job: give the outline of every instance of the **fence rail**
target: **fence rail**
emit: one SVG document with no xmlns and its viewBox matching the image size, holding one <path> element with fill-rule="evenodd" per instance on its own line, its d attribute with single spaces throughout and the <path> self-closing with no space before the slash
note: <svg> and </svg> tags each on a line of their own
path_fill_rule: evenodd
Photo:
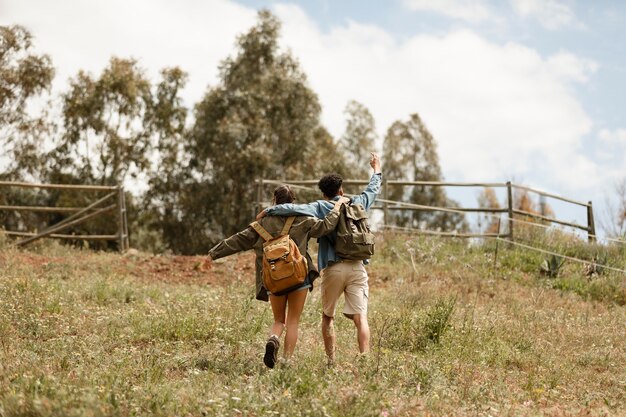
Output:
<svg viewBox="0 0 626 417">
<path fill-rule="evenodd" d="M 16 242 L 16 246 L 24 246 L 44 237 L 60 239 L 118 241 L 118 248 L 122 252 L 129 248 L 129 238 L 124 190 L 122 186 L 104 186 L 61 184 L 50 184 L 0 181 L 0 188 L 14 187 L 19 188 L 31 188 L 65 190 L 78 192 L 85 191 L 92 191 L 96 192 L 109 191 L 106 195 L 85 207 L 56 207 L 34 206 L 0 205 L 0 211 L 17 211 L 59 213 L 73 213 L 68 217 L 55 224 L 51 225 L 42 231 L 35 232 L 13 231 L 4 231 L 4 235 L 22 238 Z M 59 233 L 72 227 L 111 211 L 115 211 L 117 220 L 117 234 L 101 234 L 97 235 L 83 234 L 78 235 Z M 102 208 L 103 203 L 110 203 Z"/>
<path fill-rule="evenodd" d="M 60 213 L 74 213 L 83 209 L 80 207 L 51 207 L 29 206 L 16 206 L 0 205 L 0 210 L 24 211 L 37 212 Z M 90 210 L 95 210 L 94 208 Z"/>
<path fill-rule="evenodd" d="M 521 217 L 529 218 L 553 224 L 557 224 L 579 229 L 587 232 L 588 241 L 596 241 L 596 235 L 592 201 L 585 203 L 522 185 L 509 182 L 455 182 L 390 180 L 384 179 L 382 190 L 383 199 L 377 199 L 377 203 L 370 208 L 383 211 L 385 228 L 393 228 L 389 224 L 389 211 L 436 211 L 462 213 L 483 213 L 495 216 L 507 213 L 508 227 L 507 233 L 477 233 L 432 232 L 443 236 L 466 237 L 505 237 L 513 241 L 515 229 L 514 223 Z M 390 187 L 404 187 L 406 186 L 453 187 L 467 187 L 500 188 L 506 189 L 506 206 L 502 208 L 473 208 L 428 206 L 396 201 L 392 201 L 388 199 Z M 542 199 L 547 197 L 587 208 L 587 225 L 582 225 L 539 214 L 521 210 L 515 207 L 514 194 L 515 189 L 537 194 Z M 267 185 L 287 184 L 301 189 L 314 190 L 319 180 L 286 180 L 261 179 L 256 180 L 257 188 L 257 202 L 255 207 L 256 213 L 269 203 L 264 201 L 263 187 Z M 343 181 L 343 185 L 367 185 L 370 181 L 349 179 Z"/>
<path fill-rule="evenodd" d="M 92 240 L 114 240 L 118 239 L 118 235 L 85 235 L 63 234 L 51 234 L 46 237 L 52 238 L 63 239 L 69 239 Z M 8 236 L 25 237 L 29 237 L 36 236 L 38 233 L 24 232 L 18 232 L 4 231 L 3 233 Z"/>
<path fill-rule="evenodd" d="M 113 191 L 118 189 L 118 186 L 102 186 L 86 185 L 64 184 L 36 183 L 18 182 L 0 181 L 0 186 L 4 186 L 26 188 L 58 189 L 78 190 L 87 191 Z"/>
</svg>

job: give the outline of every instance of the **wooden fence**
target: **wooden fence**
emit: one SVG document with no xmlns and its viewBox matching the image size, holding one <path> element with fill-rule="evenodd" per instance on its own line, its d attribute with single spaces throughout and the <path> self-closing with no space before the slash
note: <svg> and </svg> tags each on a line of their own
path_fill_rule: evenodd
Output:
<svg viewBox="0 0 626 417">
<path fill-rule="evenodd" d="M 8 236 L 12 236 L 23 239 L 16 241 L 16 246 L 23 246 L 45 237 L 61 239 L 86 240 L 101 240 L 118 241 L 119 250 L 123 252 L 129 248 L 129 240 L 124 190 L 122 186 L 100 186 L 56 184 L 40 184 L 0 181 L 0 189 L 10 187 L 67 190 L 79 192 L 83 191 L 92 192 L 108 192 L 106 195 L 85 207 L 56 207 L 0 205 L 0 210 L 34 212 L 61 213 L 72 213 L 71 215 L 59 222 L 48 227 L 42 231 L 32 232 L 8 231 L 2 232 Z M 105 235 L 94 235 L 86 234 L 80 235 L 59 233 L 88 220 L 112 211 L 116 212 L 117 226 L 117 234 Z M 103 207 L 101 206 L 105 203 L 110 203 Z"/>
<path fill-rule="evenodd" d="M 596 237 L 592 201 L 585 203 L 510 182 L 502 183 L 437 182 L 433 181 L 400 181 L 383 179 L 382 198 L 378 198 L 372 208 L 384 211 L 384 224 L 389 225 L 389 212 L 396 210 L 431 211 L 437 211 L 459 213 L 484 213 L 492 215 L 498 215 L 506 213 L 508 222 L 507 233 L 464 233 L 429 231 L 424 232 L 443 236 L 464 237 L 505 237 L 512 240 L 514 239 L 516 221 L 522 216 L 544 222 L 562 225 L 586 231 L 589 241 L 594 241 Z M 438 207 L 421 205 L 397 201 L 392 201 L 388 199 L 390 187 L 404 187 L 407 186 L 452 187 L 461 187 L 502 188 L 506 189 L 507 201 L 506 208 L 488 208 Z M 587 225 L 583 225 L 545 216 L 544 214 L 533 213 L 514 208 L 514 189 L 522 190 L 539 195 L 542 201 L 547 197 L 586 208 L 587 216 Z M 257 203 L 255 209 L 257 213 L 263 207 L 270 204 L 263 199 L 269 194 L 263 188 L 268 185 L 288 184 L 300 189 L 315 190 L 319 180 L 307 180 L 281 181 L 265 179 L 256 180 L 257 188 Z M 357 180 L 344 180 L 343 185 L 367 185 L 369 181 Z"/>
</svg>

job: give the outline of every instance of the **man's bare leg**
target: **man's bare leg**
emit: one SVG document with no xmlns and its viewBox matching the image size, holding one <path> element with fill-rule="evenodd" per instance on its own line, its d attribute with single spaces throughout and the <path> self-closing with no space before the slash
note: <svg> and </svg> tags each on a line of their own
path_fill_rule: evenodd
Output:
<svg viewBox="0 0 626 417">
<path fill-rule="evenodd" d="M 357 339 L 359 347 L 359 351 L 362 353 L 367 353 L 370 349 L 370 331 L 367 318 L 367 313 L 361 314 L 355 314 L 351 317 L 356 327 L 357 331 Z"/>
<path fill-rule="evenodd" d="M 334 363 L 335 359 L 335 344 L 336 338 L 333 324 L 335 318 L 327 316 L 323 313 L 322 322 L 322 332 L 326 355 L 327 355 L 329 363 Z"/>
</svg>

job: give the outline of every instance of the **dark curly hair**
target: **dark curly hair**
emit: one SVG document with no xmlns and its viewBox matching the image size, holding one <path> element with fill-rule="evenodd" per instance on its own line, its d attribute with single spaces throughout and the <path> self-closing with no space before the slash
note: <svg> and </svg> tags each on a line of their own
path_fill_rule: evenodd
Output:
<svg viewBox="0 0 626 417">
<path fill-rule="evenodd" d="M 341 188 L 343 180 L 341 176 L 337 174 L 328 174 L 321 178 L 318 183 L 318 187 L 327 198 L 332 198 L 338 195 L 339 191 Z"/>
</svg>

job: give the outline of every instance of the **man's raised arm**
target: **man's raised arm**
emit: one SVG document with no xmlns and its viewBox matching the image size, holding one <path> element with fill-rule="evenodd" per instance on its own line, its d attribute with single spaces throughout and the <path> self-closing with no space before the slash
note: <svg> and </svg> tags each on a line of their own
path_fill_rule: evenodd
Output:
<svg viewBox="0 0 626 417">
<path fill-rule="evenodd" d="M 362 204 L 367 211 L 371 207 L 380 191 L 382 180 L 381 164 L 379 156 L 375 153 L 371 152 L 370 166 L 373 168 L 374 172 L 369 183 L 365 189 L 361 194 L 352 197 L 351 201 L 356 204 Z"/>
</svg>

